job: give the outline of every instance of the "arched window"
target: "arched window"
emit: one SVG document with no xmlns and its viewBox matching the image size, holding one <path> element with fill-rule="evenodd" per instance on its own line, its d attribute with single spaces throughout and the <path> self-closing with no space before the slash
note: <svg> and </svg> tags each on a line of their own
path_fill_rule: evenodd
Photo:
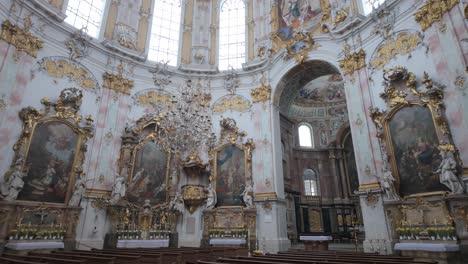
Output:
<svg viewBox="0 0 468 264">
<path fill-rule="evenodd" d="M 242 63 L 244 63 L 246 59 L 245 33 L 246 21 L 246 14 L 244 0 L 226 0 L 221 3 L 220 13 L 219 38 L 219 70 L 226 70 L 232 67 L 238 69 L 242 68 Z"/>
<path fill-rule="evenodd" d="M 304 187 L 305 195 L 308 196 L 317 196 L 318 194 L 318 182 L 317 175 L 315 171 L 311 169 L 305 169 L 303 175 Z"/>
<path fill-rule="evenodd" d="M 363 7 L 364 13 L 366 16 L 371 13 L 371 12 L 379 7 L 385 0 L 362 0 Z"/>
<path fill-rule="evenodd" d="M 72 0 L 68 2 L 66 13 L 66 17 L 65 22 L 79 29 L 86 28 L 86 32 L 92 37 L 97 38 L 99 35 L 100 28 L 103 16 L 103 11 L 105 6 L 106 0 Z"/>
<path fill-rule="evenodd" d="M 180 0 L 155 0 L 153 12 L 153 16 L 150 39 L 148 58 L 148 60 L 161 62 L 162 61 L 169 61 L 168 65 L 176 66 L 178 61 L 179 41 L 181 18 L 181 4 Z"/>
<path fill-rule="evenodd" d="M 315 146 L 314 145 L 312 129 L 309 125 L 303 124 L 301 125 L 300 125 L 298 129 L 299 139 L 299 146 L 302 147 L 307 147 L 311 148 Z"/>
</svg>

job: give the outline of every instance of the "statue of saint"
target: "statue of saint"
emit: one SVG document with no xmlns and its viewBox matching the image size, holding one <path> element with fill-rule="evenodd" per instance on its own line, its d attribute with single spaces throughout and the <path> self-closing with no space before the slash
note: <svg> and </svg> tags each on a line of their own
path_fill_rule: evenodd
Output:
<svg viewBox="0 0 468 264">
<path fill-rule="evenodd" d="M 115 180 L 114 187 L 113 185 L 113 190 L 111 195 L 111 199 L 110 200 L 111 204 L 116 204 L 121 198 L 125 196 L 126 190 L 126 188 L 125 177 L 118 175 Z"/>
<path fill-rule="evenodd" d="M 392 174 L 392 172 L 387 168 L 389 167 L 385 166 L 382 172 L 382 177 L 378 178 L 380 182 L 380 184 L 384 191 L 387 197 L 387 199 L 392 200 L 398 200 L 400 199 L 398 195 L 394 186 L 395 179 Z"/>
<path fill-rule="evenodd" d="M 79 206 L 79 204 L 81 200 L 82 195 L 85 193 L 86 189 L 85 181 L 81 177 L 76 180 L 73 193 L 69 201 L 68 205 L 71 206 Z"/>
<path fill-rule="evenodd" d="M 250 183 L 247 183 L 245 188 L 241 195 L 243 195 L 243 200 L 246 208 L 248 209 L 253 208 L 253 189 Z"/>
<path fill-rule="evenodd" d="M 169 205 L 169 209 L 176 212 L 183 213 L 184 211 L 184 201 L 182 196 L 180 192 L 178 191 L 177 191 L 174 197 L 171 201 Z"/>
<path fill-rule="evenodd" d="M 464 188 L 456 174 L 456 163 L 451 152 L 441 151 L 440 155 L 442 159 L 441 163 L 438 169 L 434 174 L 440 174 L 440 182 L 450 189 L 452 193 L 456 194 L 460 194 L 464 193 Z"/>
<path fill-rule="evenodd" d="M 211 182 L 210 181 L 208 188 L 206 189 L 207 195 L 207 202 L 206 200 L 207 205 L 207 209 L 212 209 L 216 206 L 217 200 L 217 196 L 216 192 L 213 187 Z"/>
<path fill-rule="evenodd" d="M 19 193 L 22 189 L 24 185 L 24 183 L 23 179 L 27 174 L 27 170 L 25 171 L 22 167 L 23 163 L 23 159 L 19 158 L 16 162 L 11 174 L 6 178 L 4 183 L 1 184 L 0 189 L 1 193 L 5 201 L 11 201 L 16 200 Z"/>
</svg>

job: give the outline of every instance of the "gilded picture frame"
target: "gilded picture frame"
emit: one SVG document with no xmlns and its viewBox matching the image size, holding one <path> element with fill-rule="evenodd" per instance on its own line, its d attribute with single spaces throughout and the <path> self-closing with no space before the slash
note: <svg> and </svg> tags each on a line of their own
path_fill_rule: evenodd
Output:
<svg viewBox="0 0 468 264">
<path fill-rule="evenodd" d="M 452 144 L 452 138 L 444 115 L 443 96 L 443 90 L 432 82 L 426 72 L 422 80 L 423 87 L 417 85 L 416 75 L 400 66 L 384 71 L 385 89 L 381 96 L 388 105 L 388 111 L 382 111 L 376 108 L 370 108 L 371 116 L 377 128 L 377 136 L 380 142 L 381 150 L 384 155 L 384 169 L 390 169 L 395 180 L 395 188 L 402 197 L 418 196 L 430 193 L 435 194 L 450 191 L 440 182 L 438 174 L 434 174 L 441 162 L 439 151 L 451 151 L 458 159 L 458 152 Z"/>
<path fill-rule="evenodd" d="M 216 191 L 218 200 L 217 207 L 221 208 L 238 207 L 243 207 L 242 197 L 240 195 L 248 183 L 253 187 L 252 172 L 252 151 L 255 147 L 252 139 L 244 140 L 246 133 L 244 132 L 240 132 L 234 120 L 230 118 L 227 118 L 220 121 L 221 129 L 221 135 L 216 145 L 211 148 L 209 154 L 210 158 L 211 172 L 210 180 L 212 183 L 213 187 Z M 222 192 L 219 192 L 220 171 L 219 164 L 220 153 L 226 157 L 228 156 L 225 152 L 231 149 L 235 153 L 231 155 L 235 157 L 242 153 L 242 162 L 238 162 L 240 167 L 244 167 L 241 172 L 234 170 L 234 168 L 227 168 L 235 175 L 224 175 L 221 177 L 227 179 L 231 176 L 232 180 L 232 183 L 228 181 L 226 185 L 234 186 L 236 188 L 227 190 L 227 192 L 231 192 L 238 197 L 237 198 L 232 196 L 229 202 L 223 202 L 224 197 Z M 235 163 L 227 161 L 229 165 L 233 165 Z M 243 173 L 243 177 L 239 178 L 239 173 Z M 233 176 L 238 175 L 235 180 Z"/>
<path fill-rule="evenodd" d="M 87 148 L 87 140 L 93 136 L 94 127 L 92 118 L 88 115 L 85 119 L 78 113 L 83 95 L 79 89 L 73 88 L 67 88 L 62 91 L 57 101 L 51 103 L 46 97 L 40 101 L 46 108 L 42 110 L 38 110 L 33 107 L 27 107 L 22 109 L 19 114 L 23 124 L 22 134 L 14 146 L 15 154 L 12 165 L 5 175 L 5 182 L 12 173 L 16 165 L 20 164 L 23 175 L 24 186 L 18 194 L 17 201 L 24 201 L 68 205 L 74 186 L 75 178 L 81 176 L 83 172 L 83 165 Z M 75 135 L 74 139 L 70 133 Z"/>
<path fill-rule="evenodd" d="M 157 117 L 148 115 L 141 118 L 132 126 L 126 128 L 126 132 L 122 137 L 123 142 L 119 162 L 119 170 L 120 174 L 126 177 L 128 189 L 126 197 L 129 202 L 142 206 L 145 200 L 150 200 L 151 205 L 169 203 L 170 176 L 170 172 L 173 153 L 167 143 L 162 140 L 158 135 L 158 131 L 161 131 L 160 123 Z M 157 162 L 160 160 L 164 162 Z"/>
</svg>

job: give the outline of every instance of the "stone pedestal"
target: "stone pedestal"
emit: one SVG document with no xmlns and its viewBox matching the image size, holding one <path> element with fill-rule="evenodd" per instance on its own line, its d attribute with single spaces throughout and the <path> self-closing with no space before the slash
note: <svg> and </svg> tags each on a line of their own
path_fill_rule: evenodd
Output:
<svg viewBox="0 0 468 264">
<path fill-rule="evenodd" d="M 305 250 L 310 251 L 319 251 L 328 250 L 328 245 L 332 238 L 331 236 L 300 236 L 300 240 L 304 242 L 305 248 Z"/>
</svg>

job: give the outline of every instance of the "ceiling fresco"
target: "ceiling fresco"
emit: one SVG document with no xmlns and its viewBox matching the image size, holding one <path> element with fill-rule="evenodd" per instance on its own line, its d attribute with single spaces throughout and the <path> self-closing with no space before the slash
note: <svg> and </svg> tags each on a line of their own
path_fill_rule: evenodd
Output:
<svg viewBox="0 0 468 264">
<path fill-rule="evenodd" d="M 325 104 L 345 104 L 344 83 L 342 77 L 338 74 L 330 74 L 318 78 L 310 82 L 306 85 L 298 90 L 298 94 L 293 104 L 300 106 L 312 107 L 313 106 L 322 106 Z"/>
</svg>

